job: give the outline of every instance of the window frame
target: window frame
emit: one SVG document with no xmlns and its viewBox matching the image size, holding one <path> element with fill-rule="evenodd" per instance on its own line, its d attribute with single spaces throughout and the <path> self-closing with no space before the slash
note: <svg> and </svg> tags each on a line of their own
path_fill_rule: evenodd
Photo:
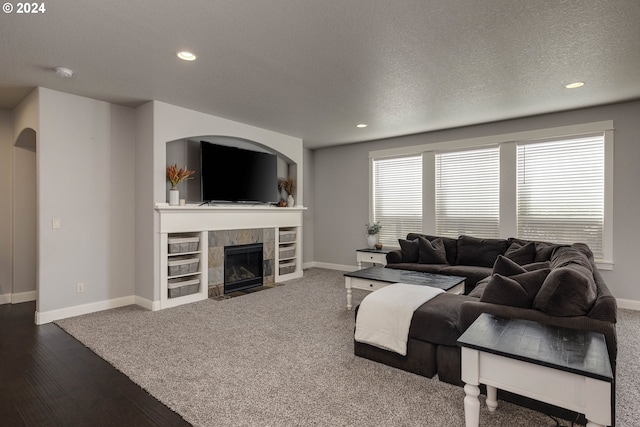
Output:
<svg viewBox="0 0 640 427">
<path fill-rule="evenodd" d="M 376 221 L 375 214 L 375 167 L 374 163 L 377 161 L 381 161 L 407 158 L 412 157 L 420 157 L 422 161 L 421 170 L 422 175 L 424 178 L 424 158 L 423 153 L 414 153 L 398 156 L 369 157 L 369 177 L 370 175 L 369 184 L 369 223 L 372 223 Z M 424 181 L 421 183 L 422 197 L 421 215 L 424 216 Z M 380 242 L 387 246 L 393 246 L 386 242 Z M 406 233 L 404 236 L 400 236 L 397 238 L 402 238 L 406 237 Z"/>
<path fill-rule="evenodd" d="M 517 181 L 517 153 L 516 146 L 518 142 L 531 142 L 539 140 L 581 136 L 585 134 L 604 133 L 604 208 L 603 259 L 595 260 L 598 268 L 604 270 L 612 270 L 614 265 L 613 240 L 613 181 L 614 127 L 613 120 L 603 121 L 509 133 L 457 140 L 441 141 L 369 152 L 370 167 L 369 172 L 370 197 L 369 202 L 369 220 L 373 220 L 372 191 L 372 165 L 373 159 L 384 157 L 393 157 L 422 154 L 423 158 L 423 207 L 422 230 L 416 230 L 426 234 L 434 234 L 436 229 L 435 222 L 435 152 L 468 149 L 485 146 L 500 145 L 500 236 L 504 238 L 517 236 L 517 205 L 516 201 Z M 430 134 L 425 134 L 425 139 Z"/>
</svg>

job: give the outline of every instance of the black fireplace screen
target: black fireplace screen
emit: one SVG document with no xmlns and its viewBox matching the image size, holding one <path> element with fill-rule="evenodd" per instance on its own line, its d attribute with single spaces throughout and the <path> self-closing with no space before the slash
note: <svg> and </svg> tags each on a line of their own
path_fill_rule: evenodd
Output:
<svg viewBox="0 0 640 427">
<path fill-rule="evenodd" d="M 225 246 L 224 251 L 224 294 L 236 291 L 244 290 L 263 285 L 263 243 L 254 244 L 231 246 Z"/>
</svg>

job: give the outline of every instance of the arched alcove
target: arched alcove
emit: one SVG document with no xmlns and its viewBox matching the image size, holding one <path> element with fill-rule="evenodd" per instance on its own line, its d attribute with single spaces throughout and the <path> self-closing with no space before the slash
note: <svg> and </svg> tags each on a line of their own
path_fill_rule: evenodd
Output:
<svg viewBox="0 0 640 427">
<path fill-rule="evenodd" d="M 190 170 L 195 171 L 192 180 L 188 180 L 179 185 L 181 197 L 185 198 L 187 203 L 198 203 L 202 202 L 200 182 L 201 166 L 200 147 L 203 142 L 272 154 L 277 156 L 277 173 L 278 177 L 296 176 L 297 166 L 287 155 L 259 142 L 233 136 L 223 135 L 204 135 L 187 137 L 166 142 L 166 165 L 176 164 L 180 167 L 186 166 Z M 167 181 L 166 189 L 168 194 L 170 185 Z M 285 193 L 283 198 L 287 198 Z"/>
<path fill-rule="evenodd" d="M 19 134 L 14 145 L 13 154 L 13 262 L 12 294 L 14 302 L 21 302 L 36 299 L 37 286 L 37 203 L 36 134 L 35 130 L 26 127 Z"/>
</svg>

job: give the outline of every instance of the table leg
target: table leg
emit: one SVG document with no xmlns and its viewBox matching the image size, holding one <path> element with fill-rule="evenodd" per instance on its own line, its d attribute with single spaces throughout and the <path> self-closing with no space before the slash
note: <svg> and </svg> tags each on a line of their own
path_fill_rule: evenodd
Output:
<svg viewBox="0 0 640 427">
<path fill-rule="evenodd" d="M 486 403 L 489 411 L 492 412 L 496 410 L 498 404 L 497 399 L 497 391 L 496 387 L 491 386 L 488 385 L 486 386 L 487 390 L 487 396 Z"/>
<path fill-rule="evenodd" d="M 347 310 L 351 310 L 352 306 L 352 295 L 351 282 L 351 278 L 346 276 L 345 281 L 345 286 L 347 294 Z"/>
<path fill-rule="evenodd" d="M 467 384 L 463 387 L 466 395 L 464 399 L 465 423 L 465 427 L 478 427 L 479 423 L 480 403 L 478 397 L 480 393 L 478 385 Z"/>
</svg>

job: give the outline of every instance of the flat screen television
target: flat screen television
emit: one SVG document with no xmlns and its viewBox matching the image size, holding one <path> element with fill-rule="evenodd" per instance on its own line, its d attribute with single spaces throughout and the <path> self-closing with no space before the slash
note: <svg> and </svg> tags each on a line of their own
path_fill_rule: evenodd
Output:
<svg viewBox="0 0 640 427">
<path fill-rule="evenodd" d="M 202 140 L 201 145 L 201 178 L 202 198 L 203 202 L 232 202 L 275 203 L 279 201 L 277 169 L 277 156 L 272 154 L 209 143 Z"/>
</svg>

